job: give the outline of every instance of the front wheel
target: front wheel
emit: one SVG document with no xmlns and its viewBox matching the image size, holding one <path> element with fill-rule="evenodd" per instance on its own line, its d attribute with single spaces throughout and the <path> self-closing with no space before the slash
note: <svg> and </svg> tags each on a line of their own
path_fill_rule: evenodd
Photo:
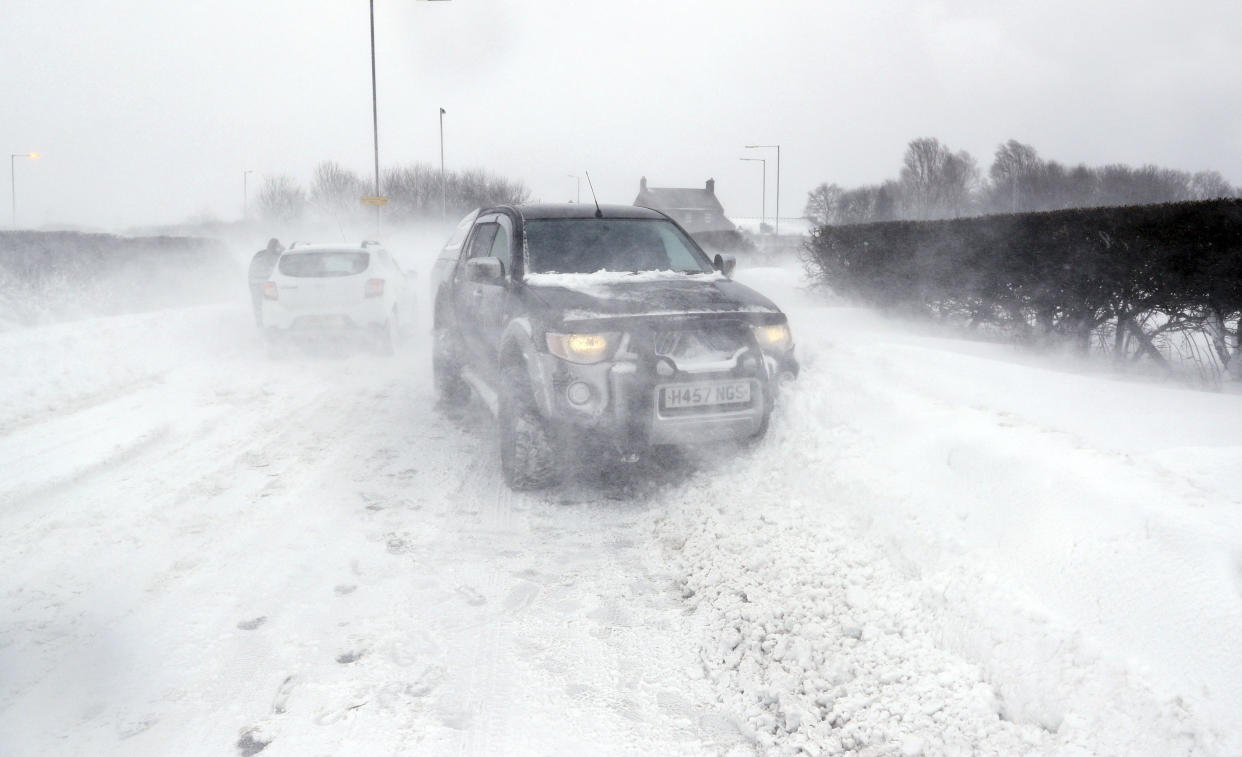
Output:
<svg viewBox="0 0 1242 757">
<path fill-rule="evenodd" d="M 533 490 L 545 488 L 556 483 L 560 477 L 559 461 L 552 435 L 534 403 L 524 370 L 519 367 L 509 367 L 502 372 L 499 411 L 500 452 L 502 473 L 506 484 L 513 490 Z"/>
</svg>

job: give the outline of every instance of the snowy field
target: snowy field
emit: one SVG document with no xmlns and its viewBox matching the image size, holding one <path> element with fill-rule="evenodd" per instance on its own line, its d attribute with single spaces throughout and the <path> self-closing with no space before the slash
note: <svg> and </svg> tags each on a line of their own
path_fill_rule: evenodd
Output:
<svg viewBox="0 0 1242 757">
<path fill-rule="evenodd" d="M 547 493 L 511 494 L 502 484 L 490 422 L 479 407 L 451 417 L 434 408 L 426 336 L 416 335 L 394 359 L 351 353 L 267 360 L 245 302 L 85 320 L 0 335 L 0 755 L 757 754 L 961 755 L 1242 755 L 1242 396 L 1192 392 L 1042 364 L 1007 347 L 923 336 L 858 310 L 826 306 L 800 291 L 794 266 L 738 272 L 789 312 L 804 372 L 755 450 L 713 449 L 577 479 Z"/>
</svg>

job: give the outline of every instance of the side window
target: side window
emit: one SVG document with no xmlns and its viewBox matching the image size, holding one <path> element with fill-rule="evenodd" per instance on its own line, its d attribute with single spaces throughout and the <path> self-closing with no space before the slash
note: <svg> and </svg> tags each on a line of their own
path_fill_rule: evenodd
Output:
<svg viewBox="0 0 1242 757">
<path fill-rule="evenodd" d="M 509 233 L 504 227 L 497 226 L 497 232 L 489 254 L 494 257 L 500 259 L 503 264 L 506 274 L 510 271 L 511 259 Z"/>
<path fill-rule="evenodd" d="M 455 260 L 459 259 L 462 245 L 479 213 L 478 208 L 461 219 L 458 223 L 452 235 L 442 250 L 439 256 L 440 259 Z"/>
<path fill-rule="evenodd" d="M 477 226 L 471 238 L 470 244 L 466 258 L 485 257 L 492 254 L 493 242 L 499 229 L 498 223 L 482 223 Z"/>
</svg>

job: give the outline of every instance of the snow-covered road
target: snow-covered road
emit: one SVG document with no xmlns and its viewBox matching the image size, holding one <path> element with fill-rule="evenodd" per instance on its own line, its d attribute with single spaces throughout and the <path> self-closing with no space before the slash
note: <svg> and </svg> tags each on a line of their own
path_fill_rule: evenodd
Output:
<svg viewBox="0 0 1242 757">
<path fill-rule="evenodd" d="M 268 360 L 241 303 L 74 322 L 0 335 L 0 754 L 676 754 L 782 752 L 881 754 L 1242 754 L 1242 654 L 1242 397 L 1165 388 L 1039 366 L 1006 348 L 918 336 L 855 310 L 827 307 L 800 292 L 790 269 L 765 269 L 739 273 L 789 310 L 805 371 L 764 442 L 752 451 L 712 450 L 534 494 L 512 494 L 501 484 L 490 424 L 477 408 L 452 418 L 434 409 L 424 339 L 416 338 L 393 360 L 362 354 Z"/>
</svg>

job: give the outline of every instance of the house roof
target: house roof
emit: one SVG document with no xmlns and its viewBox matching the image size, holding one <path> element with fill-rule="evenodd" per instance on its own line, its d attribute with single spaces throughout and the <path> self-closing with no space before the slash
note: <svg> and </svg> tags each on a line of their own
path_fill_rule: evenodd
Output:
<svg viewBox="0 0 1242 757">
<path fill-rule="evenodd" d="M 646 177 L 641 177 L 639 193 L 634 201 L 635 206 L 647 207 L 666 212 L 678 221 L 688 232 L 711 231 L 732 231 L 735 227 L 725 216 L 723 207 L 716 196 L 714 179 L 707 179 L 703 188 L 653 188 L 648 186 Z"/>
<path fill-rule="evenodd" d="M 714 194 L 699 188 L 649 188 L 640 192 L 636 201 L 644 199 L 644 206 L 666 209 L 685 209 L 720 210 L 721 206 Z"/>
</svg>

